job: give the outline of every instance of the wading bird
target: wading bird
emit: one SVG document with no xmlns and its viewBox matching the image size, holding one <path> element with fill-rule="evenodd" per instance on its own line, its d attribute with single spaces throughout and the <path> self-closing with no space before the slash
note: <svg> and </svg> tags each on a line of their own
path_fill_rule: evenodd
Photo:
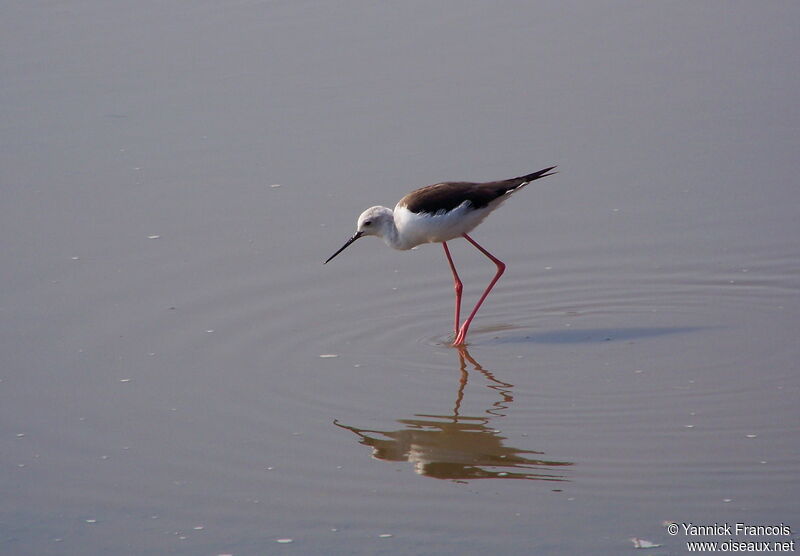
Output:
<svg viewBox="0 0 800 556">
<path fill-rule="evenodd" d="M 485 299 L 506 268 L 505 264 L 467 235 L 512 194 L 533 181 L 553 174 L 554 166 L 530 174 L 506 180 L 482 183 L 462 182 L 445 182 L 427 186 L 413 191 L 401 199 L 393 210 L 383 206 L 374 206 L 364 211 L 358 218 L 356 231 L 339 250 L 326 260 L 325 265 L 359 238 L 372 235 L 383 238 L 386 244 L 395 249 L 407 250 L 424 243 L 442 243 L 454 279 L 455 301 L 454 347 L 464 345 L 470 324 Z M 496 265 L 497 271 L 466 320 L 460 325 L 461 296 L 463 287 L 446 242 L 462 236 Z"/>
</svg>

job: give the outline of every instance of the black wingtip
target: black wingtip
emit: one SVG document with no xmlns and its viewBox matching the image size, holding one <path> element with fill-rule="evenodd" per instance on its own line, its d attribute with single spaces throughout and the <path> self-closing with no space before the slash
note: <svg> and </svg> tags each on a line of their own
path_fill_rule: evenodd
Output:
<svg viewBox="0 0 800 556">
<path fill-rule="evenodd" d="M 559 172 L 550 172 L 558 167 L 555 164 L 554 166 L 546 168 L 534 173 L 523 176 L 517 179 L 524 180 L 525 184 L 529 182 L 558 173 Z"/>
</svg>

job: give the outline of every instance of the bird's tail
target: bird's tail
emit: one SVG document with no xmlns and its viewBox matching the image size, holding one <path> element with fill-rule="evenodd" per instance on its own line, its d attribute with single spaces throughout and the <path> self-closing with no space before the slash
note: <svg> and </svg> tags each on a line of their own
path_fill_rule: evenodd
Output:
<svg viewBox="0 0 800 556">
<path fill-rule="evenodd" d="M 555 174 L 556 172 L 550 172 L 558 166 L 554 166 L 526 175 L 514 179 L 520 181 L 520 185 L 529 183 L 535 180 Z"/>
<path fill-rule="evenodd" d="M 517 191 L 533 181 L 556 173 L 558 172 L 550 172 L 557 166 L 553 166 L 533 173 L 515 178 L 487 184 L 491 186 L 497 191 L 497 195 L 509 195 Z"/>
</svg>

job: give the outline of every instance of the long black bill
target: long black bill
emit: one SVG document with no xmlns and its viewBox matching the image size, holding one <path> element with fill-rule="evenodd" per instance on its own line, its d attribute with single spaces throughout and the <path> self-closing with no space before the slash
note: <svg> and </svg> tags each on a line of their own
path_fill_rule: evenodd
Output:
<svg viewBox="0 0 800 556">
<path fill-rule="evenodd" d="M 326 264 L 334 258 L 355 241 L 360 238 L 364 233 L 358 230 L 350 239 L 348 239 L 346 243 L 322 264 Z"/>
</svg>

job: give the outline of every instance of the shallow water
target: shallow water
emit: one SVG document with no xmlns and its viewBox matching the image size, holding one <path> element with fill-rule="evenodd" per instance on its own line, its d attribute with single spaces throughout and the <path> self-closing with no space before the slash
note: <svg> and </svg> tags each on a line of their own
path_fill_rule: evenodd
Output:
<svg viewBox="0 0 800 556">
<path fill-rule="evenodd" d="M 87 2 L 48 6 L 22 4 L 2 10 L 2 98 L 9 119 L 1 134 L 3 266 L 0 308 L 0 552 L 4 554 L 617 554 L 634 549 L 633 537 L 662 545 L 648 554 L 685 554 L 687 535 L 669 536 L 664 523 L 789 525 L 793 532 L 769 540 L 797 538 L 800 313 L 797 73 L 794 69 L 798 8 L 787 4 L 615 4 L 601 7 L 450 2 L 378 6 L 265 2 L 111 5 Z M 445 179 L 499 180 L 558 163 L 560 173 L 524 189 L 472 234 L 509 267 L 476 319 L 465 350 L 452 349 L 452 282 L 440 246 L 396 252 L 367 237 L 324 267 L 321 263 L 351 234 L 358 212 L 373 204 L 392 205 L 410 189 Z M 463 241 L 451 245 L 471 307 L 495 266 Z"/>
</svg>

